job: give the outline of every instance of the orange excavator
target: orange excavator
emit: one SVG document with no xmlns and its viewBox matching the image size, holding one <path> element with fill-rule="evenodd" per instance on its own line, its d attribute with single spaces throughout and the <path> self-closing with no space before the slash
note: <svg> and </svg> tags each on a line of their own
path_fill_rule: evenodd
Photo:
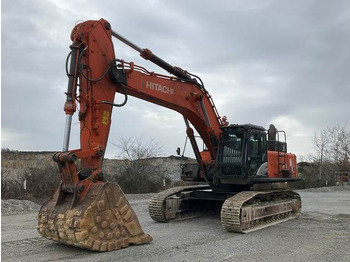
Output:
<svg viewBox="0 0 350 262">
<path fill-rule="evenodd" d="M 142 49 L 111 29 L 111 25 L 104 19 L 81 22 L 74 27 L 71 34 L 72 44 L 66 65 L 68 84 L 64 109 L 66 116 L 63 149 L 52 157 L 58 166 L 62 181 L 55 193 L 41 208 L 38 215 L 38 232 L 45 237 L 61 243 L 98 251 L 109 251 L 127 247 L 131 244 L 140 244 L 152 242 L 152 237 L 144 233 L 136 215 L 119 186 L 113 183 L 104 182 L 102 168 L 111 122 L 112 108 L 126 105 L 128 96 L 133 96 L 176 111 L 183 116 L 186 127 L 186 132 L 193 149 L 197 165 L 184 164 L 182 177 L 185 181 L 204 182 L 204 184 L 172 188 L 155 195 L 149 202 L 149 214 L 155 221 L 167 222 L 194 217 L 209 212 L 221 212 L 221 223 L 226 230 L 236 232 L 245 233 L 294 218 L 301 208 L 301 200 L 299 195 L 285 187 L 286 182 L 297 181 L 296 156 L 287 152 L 285 133 L 270 125 L 269 129 L 250 124 L 241 125 L 228 123 L 225 117 L 220 117 L 212 99 L 200 78 L 178 67 L 172 66 L 154 54 L 148 49 Z M 148 71 L 143 67 L 116 58 L 112 41 L 113 36 L 138 51 L 143 58 L 152 62 L 169 72 L 172 75 L 164 75 Z M 72 116 L 77 110 L 80 123 L 80 149 L 69 150 L 69 144 Z M 192 126 L 197 131 L 205 146 L 204 150 L 199 149 Z M 117 104 L 114 100 L 116 91 L 124 96 L 124 102 Z"/>
</svg>

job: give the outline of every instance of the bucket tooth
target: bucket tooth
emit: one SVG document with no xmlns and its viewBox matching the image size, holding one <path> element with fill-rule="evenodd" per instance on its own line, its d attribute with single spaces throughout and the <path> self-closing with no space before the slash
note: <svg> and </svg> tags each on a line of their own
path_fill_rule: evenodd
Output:
<svg viewBox="0 0 350 262">
<path fill-rule="evenodd" d="M 97 183 L 91 185 L 82 201 L 75 202 L 72 207 L 72 200 L 65 200 L 58 204 L 59 188 L 55 193 L 41 208 L 38 217 L 38 230 L 39 234 L 47 238 L 64 244 L 76 246 L 97 251 L 110 251 L 127 247 L 131 244 L 142 244 L 151 242 L 153 238 L 149 235 L 144 233 L 136 215 L 119 186 L 113 183 Z"/>
</svg>

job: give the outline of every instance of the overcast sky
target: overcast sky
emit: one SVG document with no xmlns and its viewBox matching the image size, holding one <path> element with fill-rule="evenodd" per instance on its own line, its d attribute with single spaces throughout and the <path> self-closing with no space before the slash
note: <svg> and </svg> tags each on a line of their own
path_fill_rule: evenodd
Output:
<svg viewBox="0 0 350 262">
<path fill-rule="evenodd" d="M 251 123 L 266 127 L 273 122 L 278 129 L 287 131 L 288 150 L 302 156 L 312 151 L 312 140 L 314 132 L 323 128 L 349 122 L 350 98 L 350 1 L 315 0 L 285 1 L 280 0 L 232 1 L 140 0 L 132 1 L 107 0 L 103 1 L 69 0 L 1 0 L 1 8 L 1 137 L 2 147 L 19 150 L 47 150 L 60 151 L 62 146 L 65 116 L 63 110 L 67 80 L 64 67 L 70 44 L 70 33 L 76 21 L 104 18 L 110 22 L 113 29 L 143 48 L 148 48 L 168 62 L 200 76 L 212 96 L 221 116 L 226 115 L 230 123 Z M 176 147 L 183 147 L 185 139 L 185 127 L 182 116 L 177 113 L 143 101 L 131 98 L 126 106 L 113 111 L 112 126 L 106 157 L 117 156 L 117 148 L 111 144 L 122 138 L 142 135 L 145 140 L 155 139 L 163 146 L 163 156 L 175 154 Z M 114 39 L 116 57 L 135 62 L 149 69 L 165 73 L 147 61 L 143 60 L 135 51 Z M 75 116 L 70 149 L 79 148 L 79 123 Z M 116 103 L 124 98 L 117 94 Z"/>
</svg>

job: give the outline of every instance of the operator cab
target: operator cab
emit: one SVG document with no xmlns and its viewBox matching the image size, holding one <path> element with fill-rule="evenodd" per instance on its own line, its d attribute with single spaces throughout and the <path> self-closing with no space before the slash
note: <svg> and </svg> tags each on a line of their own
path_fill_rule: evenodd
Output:
<svg viewBox="0 0 350 262">
<path fill-rule="evenodd" d="M 217 154 L 217 175 L 220 179 L 220 182 L 224 184 L 251 184 L 250 180 L 256 176 L 260 167 L 264 164 L 266 167 L 266 173 L 260 171 L 259 174 L 267 177 L 267 133 L 264 127 L 249 124 L 244 125 L 231 125 L 222 127 L 223 132 L 219 144 Z"/>
</svg>

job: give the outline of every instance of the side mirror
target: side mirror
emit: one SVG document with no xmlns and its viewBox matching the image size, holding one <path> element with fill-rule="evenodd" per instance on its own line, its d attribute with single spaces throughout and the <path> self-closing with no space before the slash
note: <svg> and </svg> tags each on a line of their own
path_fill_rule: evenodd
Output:
<svg viewBox="0 0 350 262">
<path fill-rule="evenodd" d="M 177 147 L 176 152 L 179 157 L 181 155 L 181 151 L 180 147 Z"/>
</svg>

